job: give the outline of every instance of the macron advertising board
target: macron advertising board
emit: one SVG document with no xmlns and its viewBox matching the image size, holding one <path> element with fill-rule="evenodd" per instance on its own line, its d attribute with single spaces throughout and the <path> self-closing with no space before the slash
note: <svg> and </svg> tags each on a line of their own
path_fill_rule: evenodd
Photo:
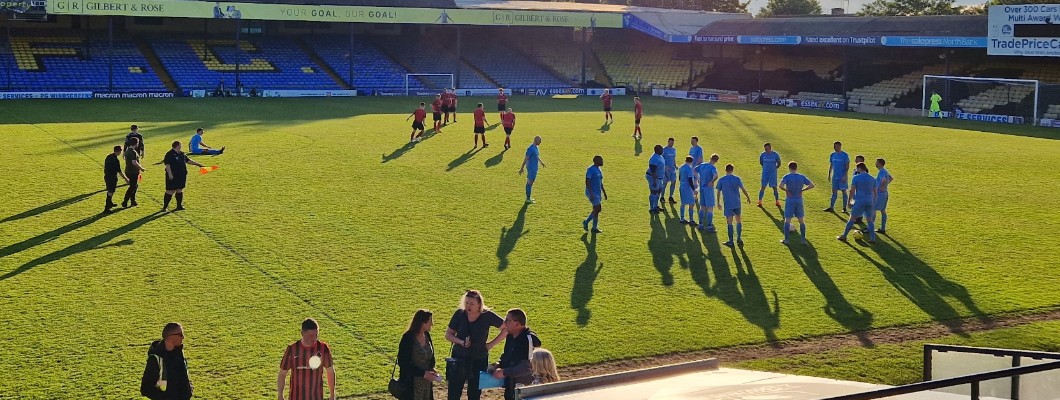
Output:
<svg viewBox="0 0 1060 400">
<path fill-rule="evenodd" d="M 988 32 L 987 55 L 1060 57 L 1060 4 L 1026 4 L 1018 5 L 990 6 L 988 13 Z"/>
<path fill-rule="evenodd" d="M 169 17 L 330 22 L 476 25 L 622 28 L 623 24 L 622 14 L 612 13 L 588 13 L 553 11 L 413 8 L 321 5 L 297 5 L 177 0 L 56 0 L 47 2 L 47 13 L 59 15 L 117 15 L 139 17 Z"/>
</svg>

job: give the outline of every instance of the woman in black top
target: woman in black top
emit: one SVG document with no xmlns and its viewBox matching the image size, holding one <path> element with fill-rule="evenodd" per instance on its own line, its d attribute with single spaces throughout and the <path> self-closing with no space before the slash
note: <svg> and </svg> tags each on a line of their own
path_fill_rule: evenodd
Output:
<svg viewBox="0 0 1060 400">
<path fill-rule="evenodd" d="M 466 381 L 467 385 L 468 400 L 479 400 L 481 393 L 479 386 L 479 371 L 485 371 L 488 365 L 489 350 L 502 341 L 506 335 L 503 325 L 503 318 L 485 306 L 481 293 L 476 290 L 468 290 L 461 299 L 460 305 L 450 320 L 446 333 L 446 340 L 453 343 L 451 359 L 447 365 L 446 378 L 448 382 L 448 400 L 459 400 Z M 496 337 L 487 343 L 490 327 L 495 327 L 501 329 Z"/>
<path fill-rule="evenodd" d="M 433 345 L 429 331 L 433 325 L 433 320 L 431 311 L 421 309 L 415 313 L 409 328 L 403 335 L 399 344 L 398 357 L 398 364 L 400 368 L 400 376 L 399 380 L 405 388 L 403 400 L 433 400 L 433 382 L 437 380 L 439 376 L 435 368 L 435 357 Z"/>
</svg>

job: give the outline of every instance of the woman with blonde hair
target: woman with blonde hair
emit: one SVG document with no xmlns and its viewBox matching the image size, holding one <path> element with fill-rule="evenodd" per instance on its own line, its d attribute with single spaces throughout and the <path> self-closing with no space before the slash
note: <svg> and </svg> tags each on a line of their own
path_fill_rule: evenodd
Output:
<svg viewBox="0 0 1060 400">
<path fill-rule="evenodd" d="M 502 341 L 507 334 L 503 327 L 504 319 L 487 307 L 480 292 L 476 290 L 468 290 L 461 298 L 460 303 L 450 320 L 445 336 L 446 340 L 453 344 L 451 357 L 447 359 L 446 379 L 448 383 L 448 400 L 459 400 L 466 382 L 468 400 L 479 400 L 481 395 L 479 387 L 479 372 L 486 371 L 488 364 L 489 350 Z M 496 337 L 487 342 L 491 326 L 500 329 Z"/>
<path fill-rule="evenodd" d="M 560 378 L 553 355 L 549 350 L 542 348 L 538 348 L 533 351 L 530 362 L 534 377 L 533 385 L 557 382 Z"/>
</svg>

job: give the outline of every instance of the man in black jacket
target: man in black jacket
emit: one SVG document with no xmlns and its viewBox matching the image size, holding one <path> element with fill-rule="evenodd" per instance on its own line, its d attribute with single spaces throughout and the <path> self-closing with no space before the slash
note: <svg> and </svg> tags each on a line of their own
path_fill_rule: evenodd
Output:
<svg viewBox="0 0 1060 400">
<path fill-rule="evenodd" d="M 183 353 L 184 330 L 179 323 L 172 322 L 167 324 L 163 329 L 162 340 L 154 341 L 149 348 L 146 366 L 142 377 L 140 390 L 141 395 L 152 400 L 186 400 L 192 398 L 193 388 L 188 373 L 187 363 Z"/>
<path fill-rule="evenodd" d="M 523 310 L 516 308 L 508 311 L 504 323 L 508 333 L 505 340 L 504 350 L 497 367 L 492 373 L 495 378 L 504 379 L 505 390 L 504 395 L 505 400 L 515 400 L 515 384 L 527 385 L 533 382 L 533 373 L 529 360 L 534 348 L 541 346 L 541 340 L 526 325 L 527 318 Z"/>
<path fill-rule="evenodd" d="M 123 150 L 127 151 L 132 147 L 138 154 L 140 159 L 144 159 L 145 153 L 144 140 L 142 134 L 139 133 L 137 125 L 130 125 L 130 132 L 126 135 L 125 149 Z M 134 144 L 131 139 L 135 138 L 139 141 Z"/>
<path fill-rule="evenodd" d="M 103 212 L 107 214 L 112 212 L 111 208 L 116 206 L 112 199 L 117 187 L 119 176 L 128 183 L 129 179 L 122 173 L 121 166 L 118 156 L 122 153 L 122 146 L 114 146 L 113 152 L 106 157 L 104 165 L 104 179 L 106 187 L 106 204 Z"/>
</svg>

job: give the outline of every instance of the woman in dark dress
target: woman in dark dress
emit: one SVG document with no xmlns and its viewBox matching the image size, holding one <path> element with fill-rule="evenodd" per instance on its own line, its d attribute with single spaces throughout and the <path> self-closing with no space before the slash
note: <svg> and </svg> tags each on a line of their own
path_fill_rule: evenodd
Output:
<svg viewBox="0 0 1060 400">
<path fill-rule="evenodd" d="M 434 324 L 431 311 L 421 309 L 416 312 L 408 329 L 403 335 L 399 344 L 398 357 L 398 365 L 400 369 L 400 375 L 399 380 L 405 388 L 405 395 L 403 400 L 433 400 L 433 382 L 439 380 L 439 375 L 435 369 L 435 356 L 432 340 L 429 332 Z"/>
<path fill-rule="evenodd" d="M 489 350 L 502 341 L 507 334 L 503 327 L 504 319 L 485 306 L 481 293 L 476 290 L 468 290 L 461 299 L 459 307 L 451 318 L 444 338 L 453 344 L 451 358 L 447 360 L 446 378 L 448 382 L 448 400 L 460 400 L 465 383 L 467 383 L 467 400 L 479 400 L 481 395 L 479 387 L 479 371 L 486 371 L 488 364 Z M 500 329 L 496 337 L 487 342 L 491 326 Z"/>
</svg>

